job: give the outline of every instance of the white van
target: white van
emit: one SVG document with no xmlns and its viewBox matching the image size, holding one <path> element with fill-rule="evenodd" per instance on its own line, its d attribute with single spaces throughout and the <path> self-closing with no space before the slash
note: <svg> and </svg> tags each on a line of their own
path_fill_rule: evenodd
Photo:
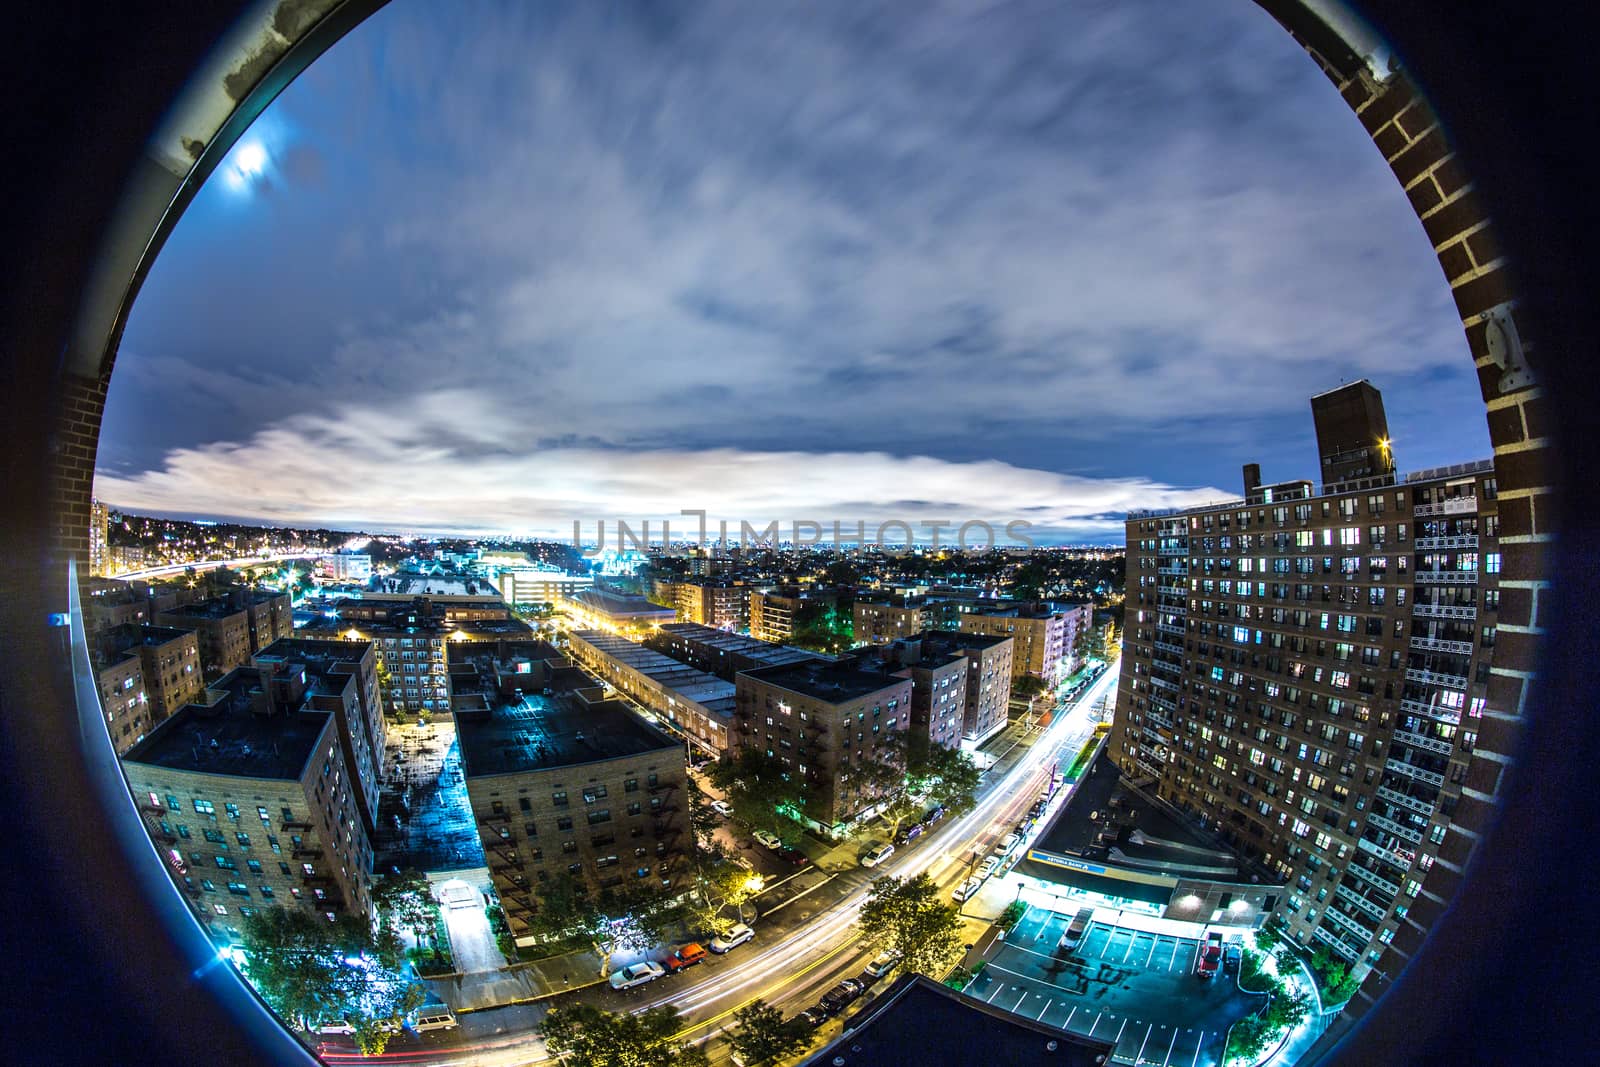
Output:
<svg viewBox="0 0 1600 1067">
<path fill-rule="evenodd" d="M 983 878 L 971 877 L 952 892 L 952 900 L 959 902 L 963 902 L 978 892 L 983 883 Z"/>
<path fill-rule="evenodd" d="M 419 1033 L 456 1028 L 459 1024 L 451 1009 L 445 1003 L 426 1004 L 418 1010 L 413 1029 Z"/>
</svg>

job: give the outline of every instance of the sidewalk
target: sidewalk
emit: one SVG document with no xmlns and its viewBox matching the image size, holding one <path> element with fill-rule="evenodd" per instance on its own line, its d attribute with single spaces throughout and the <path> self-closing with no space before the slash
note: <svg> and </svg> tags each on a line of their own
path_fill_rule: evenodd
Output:
<svg viewBox="0 0 1600 1067">
<path fill-rule="evenodd" d="M 502 970 L 424 980 L 434 994 L 457 1013 L 476 1011 L 540 999 L 583 987 L 601 984 L 606 980 L 600 975 L 601 957 L 592 950 L 583 950 L 563 955 L 512 966 Z"/>
</svg>

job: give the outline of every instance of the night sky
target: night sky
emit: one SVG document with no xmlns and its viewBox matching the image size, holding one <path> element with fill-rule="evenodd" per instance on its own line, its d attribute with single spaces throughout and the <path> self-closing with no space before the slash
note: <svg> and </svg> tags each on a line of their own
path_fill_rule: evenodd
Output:
<svg viewBox="0 0 1600 1067">
<path fill-rule="evenodd" d="M 671 518 L 690 507 L 733 521 L 1032 520 L 1042 540 L 1121 541 L 1123 511 L 1237 496 L 1240 463 L 1260 460 L 1267 481 L 1315 475 L 1308 396 L 1365 375 L 1385 392 L 1399 466 L 1416 469 L 1490 454 L 1472 369 L 1442 274 L 1400 188 L 1335 90 L 1290 38 L 1249 0 L 986 3 L 490 3 L 396 0 L 325 55 L 271 106 L 197 198 L 157 262 L 129 321 L 108 403 L 96 490 L 103 501 L 141 512 L 386 529 L 567 533 L 573 520 Z"/>
</svg>

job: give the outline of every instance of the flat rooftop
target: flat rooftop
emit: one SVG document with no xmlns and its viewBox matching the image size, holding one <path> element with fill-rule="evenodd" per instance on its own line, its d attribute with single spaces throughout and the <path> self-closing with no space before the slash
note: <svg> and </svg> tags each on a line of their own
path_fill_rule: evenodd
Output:
<svg viewBox="0 0 1600 1067">
<path fill-rule="evenodd" d="M 266 705 L 256 670 L 241 669 L 230 672 L 207 690 L 208 704 L 189 704 L 179 709 L 123 757 L 124 761 L 188 771 L 250 778 L 298 780 L 332 715 L 327 712 L 306 711 L 265 715 L 256 710 Z"/>
<path fill-rule="evenodd" d="M 1071 798 L 1037 839 L 1035 847 L 1045 851 L 1082 858 L 1093 864 L 1168 877 L 1276 884 L 1275 880 L 1138 791 L 1125 786 L 1114 763 L 1102 753 L 1079 781 Z M 1114 888 L 1104 888 L 1099 878 L 1047 864 L 1025 860 L 1017 866 L 1022 873 L 1035 877 L 1143 899 L 1134 883 L 1113 879 Z M 1141 887 L 1159 892 L 1162 904 L 1168 895 L 1158 887 Z"/>
<path fill-rule="evenodd" d="M 695 623 L 666 623 L 659 628 L 662 633 L 696 643 L 712 651 L 749 657 L 770 665 L 817 660 L 826 658 L 805 650 L 763 641 L 755 638 Z"/>
<path fill-rule="evenodd" d="M 172 641 L 192 636 L 193 631 L 169 627 L 125 623 L 94 635 L 96 656 L 100 666 L 114 662 L 141 647 L 154 647 L 164 645 Z"/>
<path fill-rule="evenodd" d="M 399 572 L 379 578 L 384 584 L 384 592 L 379 596 L 404 597 L 429 595 L 452 596 L 482 596 L 499 597 L 499 591 L 492 582 L 483 577 L 439 574 L 427 575 L 416 572 Z"/>
<path fill-rule="evenodd" d="M 969 1067 L 974 1064 L 1045 1065 L 1052 1067 L 1101 1067 L 1109 1062 L 1114 1043 L 1077 1035 L 991 1005 L 917 974 L 901 977 L 852 1021 L 849 1030 L 802 1061 L 803 1067 L 900 1067 L 909 1063 L 922 1067 Z"/>
<path fill-rule="evenodd" d="M 862 669 L 851 659 L 831 663 L 814 661 L 758 668 L 741 674 L 803 695 L 833 703 L 842 703 L 891 688 L 909 684 L 908 680 L 887 678 L 883 673 Z"/>
<path fill-rule="evenodd" d="M 531 695 L 518 700 L 505 700 L 491 693 L 480 693 L 482 700 L 477 709 L 458 707 L 454 712 L 465 774 L 470 778 L 580 765 L 681 747 L 681 743 L 648 724 L 621 701 L 610 700 L 588 703 L 573 694 L 552 698 Z"/>
<path fill-rule="evenodd" d="M 708 673 L 686 665 L 664 654 L 617 635 L 595 630 L 576 630 L 570 636 L 591 646 L 609 659 L 648 678 L 656 684 L 713 712 L 732 715 L 736 688 L 734 684 Z"/>
<path fill-rule="evenodd" d="M 570 600 L 590 610 L 615 617 L 627 617 L 632 616 L 653 617 L 676 616 L 675 610 L 657 605 L 642 596 L 615 593 L 591 588 L 572 594 Z"/>
</svg>

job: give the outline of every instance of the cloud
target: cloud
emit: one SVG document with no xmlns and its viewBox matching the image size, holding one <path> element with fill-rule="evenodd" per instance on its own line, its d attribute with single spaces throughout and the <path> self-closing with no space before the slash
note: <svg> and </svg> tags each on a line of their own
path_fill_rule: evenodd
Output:
<svg viewBox="0 0 1600 1067">
<path fill-rule="evenodd" d="M 893 518 L 908 522 L 943 521 L 947 540 L 961 522 L 1027 520 L 1041 539 L 1071 537 L 1101 540 L 1121 533 L 1120 513 L 1135 508 L 1185 506 L 1227 497 L 1218 489 L 1173 487 L 1141 478 L 1090 478 L 987 461 L 959 463 L 922 455 L 832 452 L 537 447 L 531 430 L 513 408 L 481 393 L 448 391 L 422 395 L 407 412 L 352 406 L 333 416 L 295 415 L 242 441 L 173 450 L 160 468 L 129 475 L 99 474 L 95 493 L 109 504 L 141 512 L 184 514 L 202 500 L 207 514 L 288 524 L 350 526 L 376 530 L 486 531 L 569 536 L 574 520 L 590 535 L 598 522 L 669 521 L 680 534 L 692 534 L 699 520 L 681 517 L 684 510 L 705 510 L 712 530 L 725 519 L 736 532 L 743 521 L 761 529 L 776 519 L 787 533 L 795 520 L 876 524 Z"/>
<path fill-rule="evenodd" d="M 1428 380 L 1429 402 L 1401 435 L 1478 441 L 1451 405 L 1476 403 L 1474 378 L 1446 285 L 1402 192 L 1343 101 L 1282 28 L 1248 2 L 924 3 L 508 5 L 395 0 L 322 59 L 267 112 L 321 168 L 285 167 L 278 196 L 250 208 L 205 189 L 153 272 L 128 330 L 130 352 L 201 388 L 213 408 L 178 454 L 248 457 L 234 444 L 280 433 L 290 410 L 328 422 L 348 409 L 407 411 L 445 389 L 490 392 L 551 440 L 651 453 L 825 454 L 864 449 L 966 462 L 985 449 L 1023 468 L 1132 475 L 1181 454 L 1203 481 L 1267 450 L 1310 393 L 1365 375 L 1382 386 Z M 149 408 L 142 420 L 118 419 L 104 454 L 152 456 L 149 425 L 180 426 L 188 394 L 147 384 L 149 379 L 130 396 Z M 452 446 L 463 469 L 502 461 L 496 441 L 474 450 Z"/>
</svg>

